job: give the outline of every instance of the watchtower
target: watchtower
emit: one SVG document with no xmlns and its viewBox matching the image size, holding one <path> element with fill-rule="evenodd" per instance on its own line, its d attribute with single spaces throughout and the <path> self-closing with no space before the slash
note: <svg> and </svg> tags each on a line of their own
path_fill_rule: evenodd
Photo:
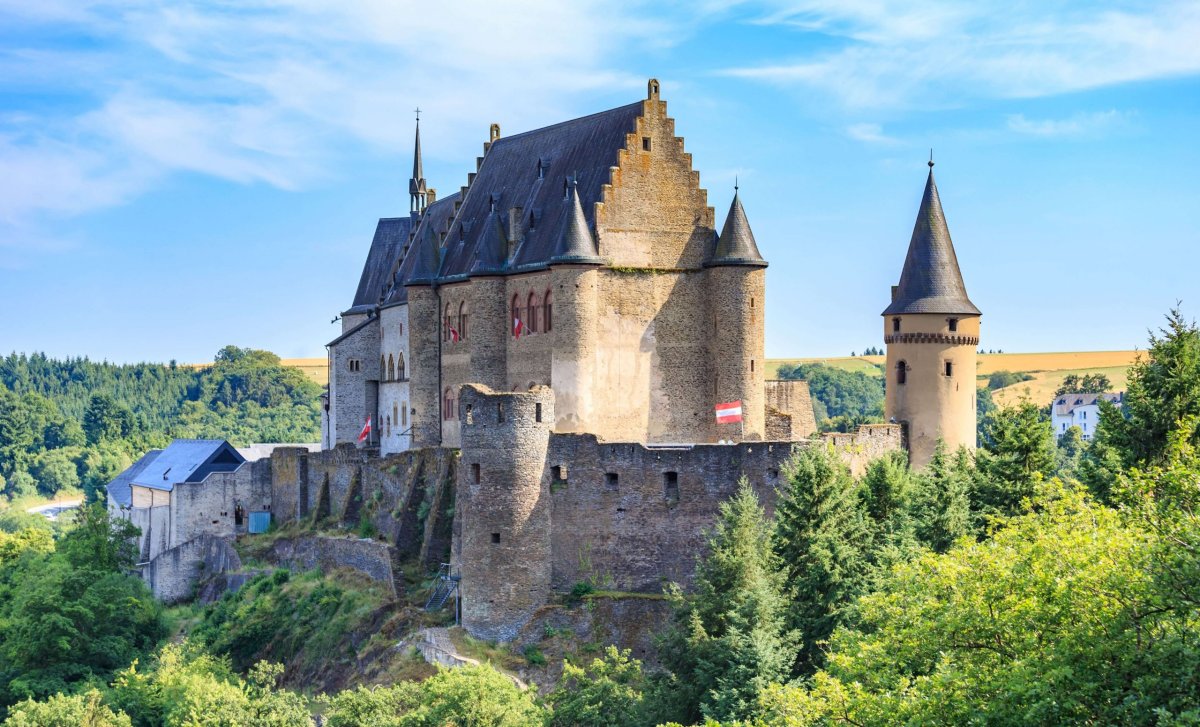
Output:
<svg viewBox="0 0 1200 727">
<path fill-rule="evenodd" d="M 939 438 L 952 450 L 962 446 L 976 448 L 976 353 L 980 338 L 980 311 L 968 298 L 935 183 L 930 160 L 927 182 L 898 286 L 893 286 L 891 303 L 884 311 L 884 338 L 887 350 L 886 416 L 906 426 L 911 465 L 923 467 L 933 455 Z"/>
</svg>

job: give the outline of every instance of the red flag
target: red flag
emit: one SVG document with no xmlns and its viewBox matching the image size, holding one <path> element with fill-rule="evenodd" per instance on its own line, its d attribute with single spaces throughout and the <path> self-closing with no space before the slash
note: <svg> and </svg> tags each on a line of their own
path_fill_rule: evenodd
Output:
<svg viewBox="0 0 1200 727">
<path fill-rule="evenodd" d="M 357 441 L 360 443 L 367 439 L 371 431 L 371 423 L 372 419 L 370 415 L 369 415 L 366 420 L 365 424 L 359 436 Z"/>
<path fill-rule="evenodd" d="M 520 319 L 515 317 L 513 324 L 513 333 L 515 338 L 519 339 L 522 334 L 525 330 L 525 327 L 523 323 Z"/>
<path fill-rule="evenodd" d="M 448 323 L 449 332 L 452 342 L 456 342 L 456 343 L 460 341 L 460 335 L 458 331 L 453 326 L 453 325 Z"/>
<path fill-rule="evenodd" d="M 715 406 L 716 422 L 721 424 L 742 422 L 742 402 L 739 400 L 732 402 L 719 404 Z"/>
</svg>

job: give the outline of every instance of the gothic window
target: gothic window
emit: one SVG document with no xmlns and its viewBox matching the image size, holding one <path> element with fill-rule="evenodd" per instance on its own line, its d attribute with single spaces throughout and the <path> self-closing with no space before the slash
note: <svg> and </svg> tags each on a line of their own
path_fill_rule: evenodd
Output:
<svg viewBox="0 0 1200 727">
<path fill-rule="evenodd" d="M 443 405 L 443 419 L 447 421 L 453 419 L 454 409 L 454 401 L 451 388 L 447 387 L 444 392 Z"/>
<path fill-rule="evenodd" d="M 398 354 L 396 374 L 398 380 L 405 380 L 406 377 L 405 364 L 403 352 Z"/>
<path fill-rule="evenodd" d="M 407 402 L 401 402 L 401 426 L 406 427 L 408 423 L 408 411 Z"/>
<path fill-rule="evenodd" d="M 361 369 L 361 361 L 358 359 L 352 358 L 347 360 L 347 367 L 348 371 L 353 372 L 359 372 Z"/>
<path fill-rule="evenodd" d="M 386 371 L 385 360 L 383 355 L 381 353 L 380 368 L 380 374 L 382 378 Z"/>
<path fill-rule="evenodd" d="M 391 381 L 395 379 L 395 372 L 394 359 L 393 355 L 389 354 L 387 362 L 387 380 Z"/>
<path fill-rule="evenodd" d="M 385 420 L 386 426 L 385 435 L 390 437 L 391 433 L 391 417 L 392 416 L 388 415 Z"/>
<path fill-rule="evenodd" d="M 521 311 L 519 297 L 514 294 L 511 303 L 511 311 L 512 319 L 510 322 L 510 332 L 515 338 L 517 334 L 517 322 L 521 317 Z"/>
<path fill-rule="evenodd" d="M 906 362 L 902 360 L 897 363 L 896 370 L 896 382 L 901 385 L 906 383 Z"/>
<path fill-rule="evenodd" d="M 447 342 L 451 341 L 451 336 L 450 332 L 451 326 L 451 308 L 449 303 L 447 303 L 444 310 L 443 340 Z"/>
<path fill-rule="evenodd" d="M 465 340 L 468 335 L 468 311 L 466 301 L 460 303 L 458 315 L 459 320 L 458 331 L 460 340 Z"/>
<path fill-rule="evenodd" d="M 392 418 L 392 422 L 396 423 L 398 426 L 400 425 L 399 408 L 395 402 L 393 402 Z"/>
<path fill-rule="evenodd" d="M 545 332 L 549 332 L 552 331 L 553 318 L 552 313 L 552 300 L 551 291 L 547 289 L 544 295 L 543 302 L 543 327 Z"/>
<path fill-rule="evenodd" d="M 535 293 L 530 292 L 527 299 L 527 317 L 525 321 L 525 325 L 530 333 L 536 333 L 538 330 L 538 311 L 539 303 L 538 298 Z"/>
</svg>

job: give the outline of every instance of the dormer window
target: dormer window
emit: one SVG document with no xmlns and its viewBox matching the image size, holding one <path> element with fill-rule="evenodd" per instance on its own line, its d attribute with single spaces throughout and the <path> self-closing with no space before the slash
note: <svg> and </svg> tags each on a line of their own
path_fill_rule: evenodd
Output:
<svg viewBox="0 0 1200 727">
<path fill-rule="evenodd" d="M 544 179 L 546 165 L 543 159 L 539 159 L 537 165 L 537 179 L 540 180 Z"/>
</svg>

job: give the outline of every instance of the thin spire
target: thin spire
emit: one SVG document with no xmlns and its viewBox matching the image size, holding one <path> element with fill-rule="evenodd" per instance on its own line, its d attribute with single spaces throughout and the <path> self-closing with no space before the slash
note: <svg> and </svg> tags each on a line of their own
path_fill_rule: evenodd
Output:
<svg viewBox="0 0 1200 727">
<path fill-rule="evenodd" d="M 928 313 L 970 315 L 980 315 L 980 311 L 968 297 L 942 207 L 933 174 L 933 162 L 931 156 L 926 186 L 910 241 L 903 269 L 891 303 L 882 315 L 893 315 L 909 313 Z"/>
<path fill-rule="evenodd" d="M 420 110 L 418 106 L 415 110 L 416 118 L 415 140 L 412 177 L 410 179 L 410 214 L 421 214 L 425 209 L 427 197 L 427 186 L 423 174 L 423 166 L 421 149 L 419 119 Z"/>
</svg>

